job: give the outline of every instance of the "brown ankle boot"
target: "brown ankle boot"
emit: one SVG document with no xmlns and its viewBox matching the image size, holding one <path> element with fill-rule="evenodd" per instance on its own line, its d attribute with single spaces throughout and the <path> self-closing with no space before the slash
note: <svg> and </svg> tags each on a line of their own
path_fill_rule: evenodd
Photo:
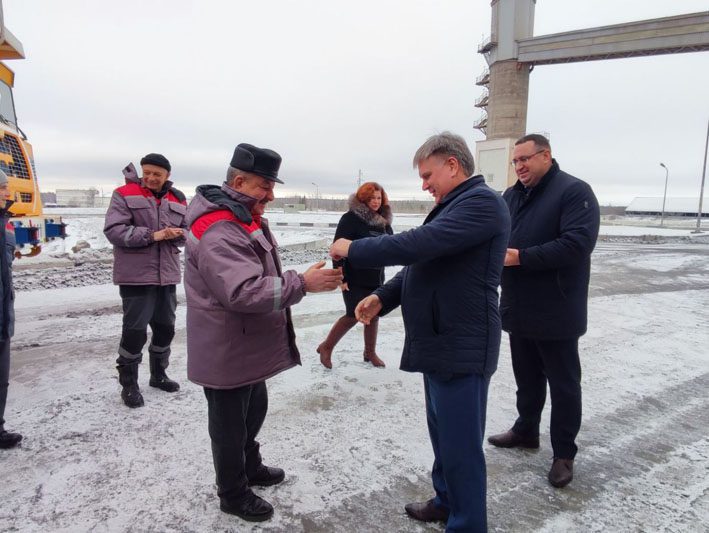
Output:
<svg viewBox="0 0 709 533">
<path fill-rule="evenodd" d="M 329 369 L 332 369 L 331 356 L 335 346 L 350 329 L 356 325 L 357 321 L 354 317 L 342 316 L 335 323 L 331 329 L 327 337 L 316 349 L 317 353 L 320 354 L 320 361 L 322 365 Z"/>
<path fill-rule="evenodd" d="M 379 358 L 375 351 L 378 328 L 378 319 L 372 319 L 369 325 L 364 325 L 364 342 L 365 346 L 364 351 L 364 362 L 371 362 L 374 367 L 385 367 L 384 361 Z"/>
</svg>

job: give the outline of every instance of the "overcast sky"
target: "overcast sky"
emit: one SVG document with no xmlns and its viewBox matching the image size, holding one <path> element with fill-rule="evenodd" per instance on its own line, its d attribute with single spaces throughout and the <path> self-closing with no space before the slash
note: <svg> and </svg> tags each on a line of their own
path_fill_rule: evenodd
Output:
<svg viewBox="0 0 709 533">
<path fill-rule="evenodd" d="M 149 152 L 161 152 L 171 160 L 175 184 L 190 196 L 198 183 L 221 183 L 235 145 L 243 141 L 274 149 L 283 155 L 281 174 L 285 182 L 276 194 L 298 193 L 323 196 L 351 194 L 360 168 L 366 179 L 380 181 L 393 198 L 426 198 L 410 159 L 427 136 L 446 129 L 463 135 L 472 147 L 484 136 L 472 127 L 481 114 L 473 102 L 484 90 L 473 83 L 486 65 L 476 46 L 491 31 L 489 0 L 262 0 L 258 2 L 230 0 L 3 0 L 5 24 L 23 44 L 27 60 L 7 62 L 16 73 L 15 100 L 19 123 L 33 144 L 41 189 L 98 187 L 106 194 L 122 182 L 121 168 Z M 670 169 L 668 196 L 698 196 L 709 108 L 709 52 L 536 67 L 531 76 L 527 131 L 549 131 L 555 156 L 563 169 L 591 183 L 602 204 L 626 204 L 636 196 L 662 196 L 665 176 L 660 160 Z M 707 0 L 596 0 L 592 1 L 538 0 L 534 35 L 707 10 Z"/>
</svg>

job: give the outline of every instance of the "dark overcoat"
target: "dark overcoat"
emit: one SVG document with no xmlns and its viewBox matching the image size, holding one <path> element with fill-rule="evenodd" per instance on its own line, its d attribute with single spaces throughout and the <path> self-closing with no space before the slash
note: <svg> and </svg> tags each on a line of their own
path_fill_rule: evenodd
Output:
<svg viewBox="0 0 709 533">
<path fill-rule="evenodd" d="M 519 181 L 503 194 L 511 215 L 512 225 L 509 247 L 520 249 L 520 266 L 505 267 L 502 276 L 501 311 L 503 330 L 525 338 L 553 340 L 581 337 L 587 330 L 587 303 L 590 274 L 590 257 L 597 239 L 600 222 L 599 205 L 591 187 L 583 181 L 560 170 L 559 166 L 554 159 L 552 167 L 534 188 L 526 189 Z"/>
<path fill-rule="evenodd" d="M 2 303 L 0 306 L 0 340 L 6 340 L 12 337 L 14 333 L 15 314 L 14 309 L 14 292 L 12 276 L 12 263 L 14 259 L 15 245 L 15 237 L 14 226 L 8 223 L 8 218 L 10 217 L 9 208 L 13 201 L 7 201 L 5 207 L 0 210 L 0 300 Z"/>
<path fill-rule="evenodd" d="M 498 303 L 498 287 L 510 230 L 509 213 L 500 195 L 485 184 L 483 176 L 474 176 L 461 184 L 445 196 L 426 218 L 422 226 L 396 235 L 362 239 L 352 242 L 348 257 L 355 266 L 373 266 L 406 265 L 395 277 L 374 292 L 382 301 L 384 314 L 401 305 L 405 331 L 405 338 L 400 369 L 407 371 L 446 375 L 475 373 L 490 376 L 497 368 L 501 333 Z"/>
</svg>

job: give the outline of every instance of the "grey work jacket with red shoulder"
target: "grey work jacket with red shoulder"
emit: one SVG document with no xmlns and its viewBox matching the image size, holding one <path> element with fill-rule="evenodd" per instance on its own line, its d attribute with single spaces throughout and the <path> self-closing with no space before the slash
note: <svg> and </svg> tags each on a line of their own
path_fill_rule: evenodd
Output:
<svg viewBox="0 0 709 533">
<path fill-rule="evenodd" d="M 180 260 L 181 248 L 185 243 L 185 237 L 159 241 L 153 241 L 153 233 L 168 227 L 187 228 L 186 219 L 186 203 L 184 195 L 172 186 L 170 181 L 166 182 L 167 192 L 160 198 L 156 197 L 151 190 L 143 186 L 139 178 L 136 177 L 114 191 L 105 219 L 104 234 L 113 246 L 114 257 L 113 282 L 117 285 L 170 285 L 179 284 L 181 277 Z"/>
<path fill-rule="evenodd" d="M 215 185 L 201 185 L 187 210 L 187 219 L 190 229 L 187 239 L 184 283 L 187 303 L 187 362 L 188 380 L 208 388 L 229 389 L 260 382 L 300 363 L 300 355 L 295 343 L 295 335 L 289 307 L 299 302 L 306 295 L 303 280 L 294 270 L 282 271 L 276 242 L 268 227 L 267 220 L 251 214 L 255 199 L 239 193 L 225 184 L 221 188 Z"/>
</svg>

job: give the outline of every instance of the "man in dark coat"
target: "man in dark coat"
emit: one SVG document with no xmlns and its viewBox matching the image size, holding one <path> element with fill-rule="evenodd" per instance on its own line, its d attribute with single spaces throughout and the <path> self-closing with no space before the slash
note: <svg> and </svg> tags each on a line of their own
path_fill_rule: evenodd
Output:
<svg viewBox="0 0 709 533">
<path fill-rule="evenodd" d="M 185 244 L 184 230 L 186 226 L 186 200 L 184 194 L 174 187 L 170 180 L 171 164 L 162 154 L 151 153 L 141 159 L 142 179 L 138 177 L 132 164 L 124 169 L 126 184 L 114 191 L 106 216 L 104 233 L 114 247 L 113 282 L 118 285 L 123 307 L 123 325 L 116 363 L 122 388 L 121 397 L 127 406 L 133 408 L 144 406 L 144 401 L 138 385 L 138 371 L 142 358 L 142 350 L 147 340 L 147 326 L 152 329 L 152 338 L 148 349 L 150 360 L 150 386 L 169 392 L 179 391 L 179 384 L 166 375 L 174 335 L 175 313 L 177 303 L 176 285 L 181 281 L 179 247 Z"/>
<path fill-rule="evenodd" d="M 534 134 L 521 137 L 515 144 L 512 163 L 520 180 L 503 194 L 512 216 L 512 231 L 502 279 L 501 313 L 503 329 L 509 333 L 513 369 L 517 386 L 517 401 L 518 419 L 509 431 L 489 437 L 489 443 L 499 447 L 539 448 L 539 424 L 546 397 L 547 381 L 550 389 L 552 407 L 550 431 L 554 457 L 548 480 L 555 487 L 565 487 L 573 479 L 573 463 L 577 450 L 575 440 L 581 424 L 581 370 L 578 349 L 578 339 L 587 329 L 587 302 L 590 273 L 590 257 L 598 235 L 600 220 L 598 204 L 590 185 L 562 171 L 552 156 L 550 144 L 544 136 Z"/>
<path fill-rule="evenodd" d="M 6 431 L 4 427 L 4 415 L 9 385 L 10 351 L 11 338 L 14 332 L 14 294 L 11 265 L 14 258 L 15 244 L 14 226 L 8 223 L 9 209 L 13 202 L 10 199 L 10 192 L 7 175 L 0 169 L 0 299 L 1 303 L 0 309 L 0 448 L 13 448 L 23 439 L 21 434 Z"/>
<path fill-rule="evenodd" d="M 340 239 L 333 244 L 330 252 L 333 258 L 346 257 L 355 267 L 405 266 L 393 279 L 360 302 L 356 310 L 357 318 L 365 324 L 401 305 L 405 331 L 405 338 L 400 369 L 423 373 L 428 426 L 435 459 L 432 474 L 435 497 L 425 502 L 407 504 L 404 509 L 414 520 L 447 522 L 447 531 L 486 531 L 486 469 L 482 443 L 485 424 L 488 383 L 497 366 L 501 331 L 497 292 L 510 230 L 509 213 L 500 195 L 487 186 L 482 175 L 474 176 L 474 160 L 466 144 L 460 136 L 445 132 L 428 139 L 415 154 L 414 163 L 423 182 L 422 188 L 434 196 L 436 205 L 420 227 L 397 235 L 368 238 L 351 241 Z"/>
</svg>

